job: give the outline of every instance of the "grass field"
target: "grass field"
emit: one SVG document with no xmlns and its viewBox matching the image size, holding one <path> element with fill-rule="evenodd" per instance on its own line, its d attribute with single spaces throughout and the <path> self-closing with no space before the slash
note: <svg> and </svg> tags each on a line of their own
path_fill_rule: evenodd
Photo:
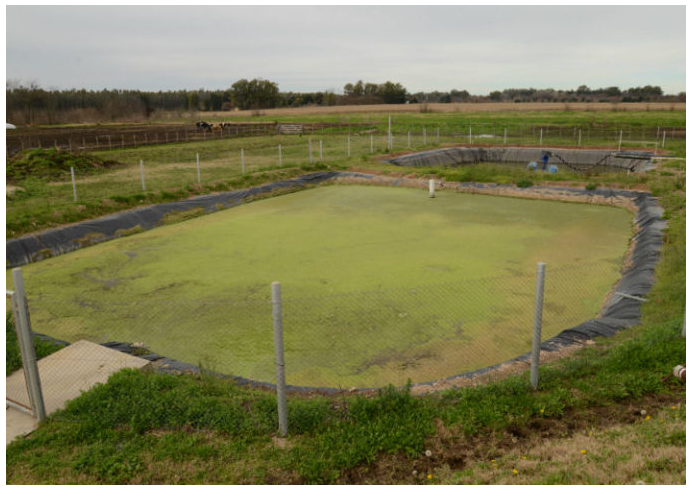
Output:
<svg viewBox="0 0 693 492">
<path fill-rule="evenodd" d="M 439 393 L 418 397 L 414 391 L 385 389 L 376 395 L 344 394 L 333 396 L 290 394 L 288 399 L 289 433 L 286 439 L 277 438 L 277 402 L 273 393 L 206 376 L 161 374 L 156 372 L 124 371 L 82 395 L 28 436 L 7 445 L 7 484 L 557 484 L 686 484 L 686 382 L 669 376 L 673 367 L 686 361 L 686 343 L 681 331 L 685 313 L 686 271 L 685 159 L 659 161 L 657 171 L 642 174 L 577 176 L 525 175 L 507 167 L 473 166 L 463 170 L 421 169 L 416 174 L 466 180 L 512 183 L 525 178 L 548 185 L 554 177 L 578 187 L 593 186 L 647 190 L 660 200 L 668 222 L 654 288 L 648 294 L 640 324 L 541 367 L 538 391 L 531 389 L 528 372 L 471 387 L 452 388 Z M 170 200 L 173 192 L 148 180 L 148 193 L 121 193 L 108 189 L 109 172 L 99 185 L 108 195 L 73 203 L 68 183 L 65 198 L 51 195 L 51 205 L 44 207 L 40 200 L 61 185 L 33 181 L 25 194 L 7 202 L 8 235 L 33 231 L 148 203 Z M 448 121 L 504 121 L 515 125 L 561 123 L 565 125 L 616 123 L 646 126 L 685 126 L 685 105 L 679 112 L 640 104 L 639 111 L 623 111 L 617 107 L 542 111 L 552 105 L 539 105 L 531 111 L 521 111 L 531 105 L 518 104 L 504 112 L 472 105 L 456 114 L 424 113 L 409 107 L 409 115 L 393 113 L 393 120 L 433 125 Z M 306 173 L 305 161 L 291 162 L 292 168 L 260 171 L 211 180 L 203 173 L 199 188 L 191 166 L 191 186 L 175 185 L 181 197 L 213 192 L 222 180 L 229 188 L 244 187 Z M 355 154 L 351 158 L 328 162 L 334 168 L 399 174 L 403 171 Z M 379 113 L 314 115 L 313 120 L 378 120 L 381 131 L 386 126 L 389 106 Z M 168 300 L 169 316 L 175 323 L 176 313 L 190 314 L 193 307 L 183 299 Z M 547 281 L 558 276 L 574 280 L 569 267 L 557 271 L 548 260 Z M 237 119 L 304 120 L 302 115 L 275 116 L 268 114 Z M 322 297 L 369 300 L 368 295 L 328 295 L 321 291 Z M 685 158 L 685 141 L 679 141 L 672 155 Z M 105 199 L 116 193 L 127 200 L 108 206 Z M 536 202 L 543 213 L 553 209 L 554 202 Z M 134 160 L 132 180 L 136 189 L 138 168 Z M 90 311 L 98 322 L 113 319 Z M 442 292 L 431 285 L 431 300 Z M 276 143 L 269 139 L 266 148 L 276 150 Z M 270 312 L 262 321 L 270 330 Z M 105 251 L 89 247 L 81 253 Z M 8 364 L 11 330 L 8 323 Z M 284 281 L 285 296 L 292 294 Z M 81 312 L 90 307 L 85 298 Z M 547 303 L 545 317 L 553 311 Z M 200 340 L 200 329 L 191 335 Z M 299 308 L 310 303 L 293 302 Z"/>
<path fill-rule="evenodd" d="M 545 338 L 596 315 L 605 294 L 617 278 L 630 233 L 629 212 L 610 207 L 439 192 L 434 200 L 418 189 L 341 185 L 321 187 L 257 202 L 89 248 L 24 267 L 35 330 L 69 341 L 79 340 L 140 342 L 159 354 L 227 373 L 264 381 L 273 381 L 273 351 L 268 285 L 277 279 L 283 283 L 288 383 L 297 385 L 367 387 L 434 380 L 507 360 L 530 349 L 535 265 L 540 260 L 549 265 Z"/>
</svg>

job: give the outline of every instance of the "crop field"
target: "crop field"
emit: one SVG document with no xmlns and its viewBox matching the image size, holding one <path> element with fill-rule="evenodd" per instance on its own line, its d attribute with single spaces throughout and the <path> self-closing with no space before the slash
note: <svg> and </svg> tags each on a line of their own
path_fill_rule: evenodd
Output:
<svg viewBox="0 0 693 492">
<path fill-rule="evenodd" d="M 262 381 L 274 380 L 270 283 L 277 280 L 283 285 L 287 383 L 301 386 L 366 387 L 429 381 L 498 363 L 530 350 L 536 261 L 545 261 L 554 275 L 547 290 L 546 338 L 596 315 L 604 297 L 618 277 L 630 234 L 630 213 L 610 207 L 439 192 L 434 200 L 420 189 L 335 184 L 263 200 L 88 248 L 23 267 L 35 330 L 65 340 L 117 341 L 143 344 L 155 353 L 224 373 Z"/>
</svg>

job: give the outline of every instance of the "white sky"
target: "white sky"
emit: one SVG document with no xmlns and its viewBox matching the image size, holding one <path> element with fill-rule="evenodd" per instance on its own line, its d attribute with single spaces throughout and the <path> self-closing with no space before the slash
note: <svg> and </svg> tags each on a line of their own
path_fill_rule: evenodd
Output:
<svg viewBox="0 0 693 492">
<path fill-rule="evenodd" d="M 347 82 L 399 82 L 410 92 L 459 89 L 478 95 L 508 88 L 539 88 L 574 89 L 583 84 L 593 88 L 617 86 L 623 89 L 651 84 L 661 86 L 665 93 L 674 94 L 686 90 L 686 6 L 492 6 L 255 6 L 23 6 L 6 6 L 6 81 L 35 82 L 45 88 L 172 90 L 185 89 L 227 89 L 238 79 L 264 78 L 278 83 L 280 91 L 321 91 L 331 89 L 340 94 Z"/>
</svg>

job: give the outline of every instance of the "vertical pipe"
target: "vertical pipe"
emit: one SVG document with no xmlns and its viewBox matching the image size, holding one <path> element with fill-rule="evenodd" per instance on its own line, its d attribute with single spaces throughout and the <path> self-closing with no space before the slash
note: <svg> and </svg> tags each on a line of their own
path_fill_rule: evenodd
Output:
<svg viewBox="0 0 693 492">
<path fill-rule="evenodd" d="M 199 153 L 196 153 L 196 163 L 198 180 L 198 184 L 202 183 L 201 182 L 200 164 L 200 160 Z"/>
<path fill-rule="evenodd" d="M 282 304 L 281 299 L 281 283 L 276 281 L 271 284 L 272 294 L 272 305 L 274 336 L 276 380 L 277 403 L 278 409 L 279 436 L 286 436 L 288 429 L 287 413 L 286 394 L 285 369 L 283 338 Z"/>
<path fill-rule="evenodd" d="M 538 386 L 541 337 L 542 317 L 544 293 L 545 263 L 539 262 L 537 266 L 534 323 L 532 352 L 531 356 L 530 381 L 532 388 L 536 390 Z"/>
<path fill-rule="evenodd" d="M 75 179 L 74 167 L 71 167 L 71 177 L 73 190 L 73 194 L 74 202 L 78 202 L 77 201 L 76 182 Z"/>
<path fill-rule="evenodd" d="M 146 191 L 145 177 L 144 172 L 143 160 L 140 160 L 140 168 L 141 174 L 142 190 L 145 191 Z M 199 180 L 199 164 L 198 166 L 198 182 Z"/>
<path fill-rule="evenodd" d="M 429 197 L 431 198 L 435 198 L 435 182 L 433 179 L 429 179 Z"/>
<path fill-rule="evenodd" d="M 12 296 L 12 302 L 15 318 L 25 375 L 25 379 L 28 387 L 31 406 L 35 416 L 39 422 L 43 421 L 46 417 L 46 413 L 37 362 L 35 350 L 33 343 L 32 333 L 25 290 L 21 268 L 14 268 L 12 272 L 14 285 L 14 292 Z"/>
</svg>

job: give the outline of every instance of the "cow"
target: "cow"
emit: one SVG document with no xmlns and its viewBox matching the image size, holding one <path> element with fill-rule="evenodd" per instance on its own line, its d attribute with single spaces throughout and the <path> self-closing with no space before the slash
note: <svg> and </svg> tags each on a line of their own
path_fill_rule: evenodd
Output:
<svg viewBox="0 0 693 492">
<path fill-rule="evenodd" d="M 213 127 L 213 125 L 204 121 L 200 121 L 196 123 L 197 130 L 208 131 L 212 131 Z"/>
</svg>

